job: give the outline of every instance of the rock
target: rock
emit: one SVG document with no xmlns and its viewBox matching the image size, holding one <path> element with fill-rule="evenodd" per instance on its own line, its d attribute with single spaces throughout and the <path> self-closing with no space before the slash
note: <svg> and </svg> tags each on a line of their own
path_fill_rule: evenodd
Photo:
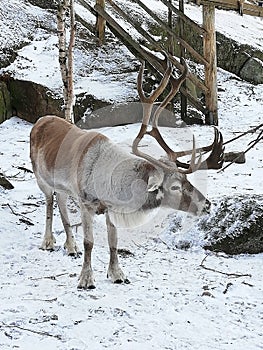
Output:
<svg viewBox="0 0 263 350">
<path fill-rule="evenodd" d="M 14 188 L 14 187 L 6 177 L 1 173 L 0 174 L 0 186 L 1 186 L 5 189 L 10 190 Z"/>
<path fill-rule="evenodd" d="M 32 123 L 33 123 L 41 116 L 49 114 L 54 114 L 59 116 L 63 116 L 62 107 L 63 99 L 53 96 L 49 89 L 39 84 L 33 83 L 33 82 L 15 79 L 10 79 L 7 84 L 11 97 L 11 102 L 13 110 L 15 115 Z"/>
<path fill-rule="evenodd" d="M 56 0 L 28 0 L 28 2 L 35 6 L 42 7 L 40 8 L 47 9 L 56 9 L 58 5 L 58 1 Z"/>
<path fill-rule="evenodd" d="M 224 161 L 227 162 L 233 162 L 238 164 L 242 164 L 246 162 L 245 155 L 245 153 L 243 152 L 227 152 L 229 153 L 224 153 Z"/>
<path fill-rule="evenodd" d="M 10 94 L 7 88 L 7 86 L 5 82 L 0 80 L 0 123 L 7 119 L 12 115 L 11 100 Z"/>
<path fill-rule="evenodd" d="M 212 251 L 221 252 L 232 255 L 239 254 L 255 254 L 263 252 L 263 195 L 253 195 L 249 197 L 242 195 L 244 196 L 226 197 L 224 198 L 217 204 L 212 213 L 201 219 L 198 225 L 200 230 L 204 232 L 205 238 L 205 243 L 204 248 Z"/>
<path fill-rule="evenodd" d="M 260 84 L 263 82 L 263 63 L 260 59 L 252 57 L 246 61 L 244 65 L 240 71 L 240 77 L 245 80 L 251 82 L 251 83 Z"/>
</svg>

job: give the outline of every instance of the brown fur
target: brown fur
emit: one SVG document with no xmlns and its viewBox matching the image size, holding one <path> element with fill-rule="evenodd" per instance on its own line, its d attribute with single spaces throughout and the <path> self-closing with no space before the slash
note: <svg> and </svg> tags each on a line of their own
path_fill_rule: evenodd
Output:
<svg viewBox="0 0 263 350">
<path fill-rule="evenodd" d="M 104 135 L 91 131 L 87 132 L 76 127 L 63 119 L 52 115 L 51 118 L 39 119 L 31 133 L 31 152 L 30 156 L 32 160 L 34 171 L 36 166 L 35 161 L 38 154 L 34 154 L 34 150 L 36 150 L 40 153 L 42 153 L 48 170 L 50 170 L 54 168 L 59 150 L 64 141 L 68 143 L 64 145 L 68 148 L 68 152 L 72 155 L 71 151 L 75 151 L 77 155 L 78 148 L 81 152 L 79 160 L 80 162 L 84 154 L 92 145 L 100 140 L 107 139 Z M 74 142 L 74 146 L 72 149 L 71 147 Z M 71 130 L 73 134 L 70 134 Z"/>
</svg>

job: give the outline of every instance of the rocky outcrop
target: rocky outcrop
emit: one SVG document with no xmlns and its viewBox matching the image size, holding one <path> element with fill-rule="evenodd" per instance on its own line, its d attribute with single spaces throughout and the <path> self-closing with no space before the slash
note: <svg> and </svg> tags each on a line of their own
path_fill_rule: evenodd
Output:
<svg viewBox="0 0 263 350">
<path fill-rule="evenodd" d="M 263 52 L 260 51 L 248 45 L 240 44 L 233 40 L 227 37 L 220 33 L 217 33 L 217 54 L 218 66 L 230 72 L 235 74 L 245 80 L 252 83 L 257 84 L 263 84 Z"/>
<path fill-rule="evenodd" d="M 63 116 L 62 110 L 62 106 L 63 100 L 55 97 L 52 94 L 47 88 L 39 84 L 28 81 L 13 79 L 9 79 L 7 83 L 7 87 L 9 91 L 10 95 L 10 101 L 12 106 L 13 114 L 26 120 L 33 123 L 41 116 L 48 114 L 55 114 L 59 116 Z"/>
<path fill-rule="evenodd" d="M 199 229 L 204 232 L 205 240 L 206 242 L 203 248 L 218 252 L 224 252 L 231 255 L 240 254 L 255 254 L 263 252 L 263 195 L 254 195 L 252 196 L 240 196 L 223 198 L 216 206 L 212 213 L 208 216 L 202 219 L 199 223 Z"/>
<path fill-rule="evenodd" d="M 56 9 L 58 5 L 58 1 L 56 0 L 28 0 L 28 2 L 35 6 L 37 6 L 44 9 Z"/>
<path fill-rule="evenodd" d="M 10 92 L 8 90 L 7 86 L 5 82 L 0 80 L 0 123 L 7 119 L 12 115 L 11 100 Z"/>
</svg>

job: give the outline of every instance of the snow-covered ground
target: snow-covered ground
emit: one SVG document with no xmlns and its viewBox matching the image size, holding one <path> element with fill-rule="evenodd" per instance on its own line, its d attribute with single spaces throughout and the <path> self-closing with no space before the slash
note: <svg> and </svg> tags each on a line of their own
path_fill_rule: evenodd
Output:
<svg viewBox="0 0 263 350">
<path fill-rule="evenodd" d="M 0 187 L 0 277 L 0 349 L 56 349 L 60 350 L 113 349 L 134 350 L 138 349 L 219 350 L 254 350 L 263 349 L 263 313 L 262 254 L 230 257 L 222 254 L 216 255 L 202 250 L 202 237 L 193 229 L 193 222 L 185 221 L 184 230 L 175 232 L 170 229 L 170 223 L 177 214 L 170 211 L 159 211 L 152 221 L 135 229 L 119 230 L 120 242 L 119 246 L 131 252 L 121 257 L 121 263 L 131 282 L 129 285 L 116 285 L 107 280 L 106 273 L 109 257 L 106 236 L 106 230 L 103 216 L 96 217 L 94 230 L 95 244 L 93 255 L 93 264 L 96 281 L 96 289 L 91 291 L 78 291 L 77 284 L 83 258 L 74 259 L 67 256 L 63 248 L 65 237 L 56 207 L 55 213 L 54 228 L 57 241 L 56 250 L 50 253 L 39 250 L 43 235 L 45 216 L 44 198 L 37 186 L 34 176 L 20 168 L 32 169 L 29 158 L 29 135 L 32 125 L 14 117 L 0 125 L 0 168 L 16 188 L 8 191 Z M 219 69 L 219 123 L 225 140 L 262 123 L 263 85 L 253 86 Z M 243 194 L 248 196 L 252 194 L 262 194 L 263 182 L 263 155 L 261 142 L 246 154 L 247 162 L 242 165 L 232 165 L 223 172 L 210 171 L 191 175 L 190 180 L 207 193 L 207 197 L 216 203 L 223 195 Z M 213 137 L 213 128 L 197 126 L 185 129 L 161 128 L 169 144 L 176 148 L 187 138 L 186 145 L 191 146 L 191 134 L 194 133 L 200 145 L 209 144 Z M 27 46 L 22 50 L 18 60 L 28 51 L 30 59 L 26 70 L 21 60 L 19 73 L 43 83 L 40 77 L 45 76 L 45 66 L 52 66 L 48 55 L 39 50 L 41 66 L 37 66 L 37 56 Z M 105 129 L 100 130 L 128 150 L 138 129 L 138 124 Z M 78 245 L 82 247 L 82 235 L 78 210 L 74 203 L 70 203 L 70 212 Z M 226 146 L 226 150 L 245 150 L 249 142 L 255 139 L 256 135 L 249 135 Z M 234 15 L 238 24 L 245 18 L 250 29 L 246 35 L 254 35 L 254 23 L 260 24 L 259 19 Z M 173 243 L 186 238 L 193 243 L 189 250 L 174 249 Z M 128 78 L 134 81 L 120 97 L 128 99 L 135 94 L 135 73 Z M 43 35 L 43 48 L 56 47 L 51 36 L 46 43 Z M 115 79 L 115 84 L 122 92 L 123 82 Z M 103 83 L 105 67 L 97 77 Z M 58 81 L 59 76 L 55 72 L 50 82 Z M 206 270 L 204 266 L 217 271 Z M 97 88 L 101 94 L 101 84 Z M 236 272 L 243 276 L 235 277 Z"/>
</svg>

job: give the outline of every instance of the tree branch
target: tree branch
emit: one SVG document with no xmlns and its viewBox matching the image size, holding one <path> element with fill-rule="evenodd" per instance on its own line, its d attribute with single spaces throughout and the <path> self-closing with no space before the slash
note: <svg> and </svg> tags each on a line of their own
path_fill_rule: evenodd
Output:
<svg viewBox="0 0 263 350">
<path fill-rule="evenodd" d="M 237 277 L 235 278 L 244 277 L 252 277 L 252 275 L 250 274 L 245 274 L 233 273 L 229 273 L 221 271 L 205 266 L 204 263 L 207 258 L 210 255 L 206 255 L 201 262 L 200 265 L 203 269 L 214 272 L 225 275 L 231 277 Z"/>
<path fill-rule="evenodd" d="M 43 336 L 45 336 L 52 337 L 57 339 L 62 340 L 62 336 L 60 335 L 55 335 L 47 332 L 37 331 L 27 328 L 16 325 L 8 325 L 2 322 L 2 324 L 0 324 L 0 328 L 14 328 L 22 330 L 36 334 Z"/>
</svg>

